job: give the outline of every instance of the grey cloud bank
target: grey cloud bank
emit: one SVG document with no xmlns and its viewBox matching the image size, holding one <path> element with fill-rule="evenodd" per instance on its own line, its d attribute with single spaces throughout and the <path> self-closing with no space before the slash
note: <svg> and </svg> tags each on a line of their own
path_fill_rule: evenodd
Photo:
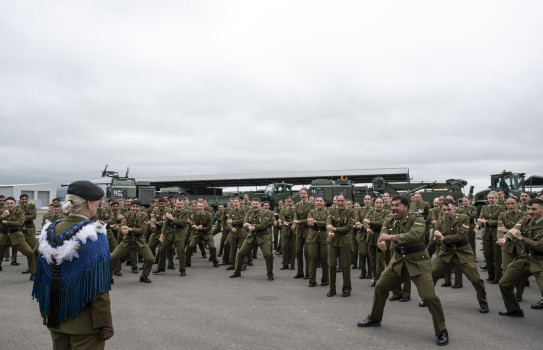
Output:
<svg viewBox="0 0 543 350">
<path fill-rule="evenodd" d="M 0 183 L 54 182 L 60 183 L 82 178 L 97 178 L 105 163 L 120 171 L 129 165 L 134 176 L 146 176 L 407 167 L 415 181 L 463 178 L 478 189 L 488 185 L 488 175 L 504 169 L 542 175 L 538 138 L 541 133 L 543 42 L 537 38 L 543 29 L 539 16 L 543 9 L 541 2 L 469 1 L 442 2 L 428 1 L 374 3 L 354 1 L 323 2 L 319 1 L 275 2 L 232 1 L 168 2 L 131 1 L 82 3 L 25 1 L 0 4 L 0 113 L 2 132 L 3 169 Z"/>
</svg>

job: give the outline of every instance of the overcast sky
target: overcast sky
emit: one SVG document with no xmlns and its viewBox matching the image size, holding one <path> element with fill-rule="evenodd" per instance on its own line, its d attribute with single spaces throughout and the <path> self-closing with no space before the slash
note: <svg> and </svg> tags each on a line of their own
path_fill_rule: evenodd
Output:
<svg viewBox="0 0 543 350">
<path fill-rule="evenodd" d="M 128 165 L 133 176 L 156 176 L 409 167 L 413 181 L 464 178 L 478 190 L 489 185 L 489 174 L 506 170 L 542 175 L 541 146 L 543 103 L 543 1 L 115 1 L 23 1 L 0 1 L 0 76 L 1 184 L 49 182 L 58 184 L 80 179 L 98 179 L 105 164 L 122 173 Z"/>
</svg>

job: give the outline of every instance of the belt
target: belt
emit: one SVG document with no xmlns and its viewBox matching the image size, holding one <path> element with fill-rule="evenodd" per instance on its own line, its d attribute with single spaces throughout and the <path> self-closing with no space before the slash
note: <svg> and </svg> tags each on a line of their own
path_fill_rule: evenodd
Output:
<svg viewBox="0 0 543 350">
<path fill-rule="evenodd" d="M 320 232 L 326 231 L 326 228 L 312 228 L 313 231 Z"/>
<path fill-rule="evenodd" d="M 445 244 L 445 246 L 449 247 L 458 248 L 463 247 L 469 244 L 468 240 L 463 242 L 457 243 Z"/>
<path fill-rule="evenodd" d="M 532 250 L 524 250 L 525 253 L 526 251 L 529 255 L 542 256 L 543 256 L 543 253 L 541 252 L 536 252 Z"/>
<path fill-rule="evenodd" d="M 404 248 L 400 247 L 400 248 L 395 247 L 395 253 L 404 255 L 406 254 L 410 254 L 424 251 L 425 249 L 426 251 L 426 247 L 423 243 L 423 245 L 415 247 Z"/>
<path fill-rule="evenodd" d="M 170 228 L 177 229 L 183 228 L 186 226 L 184 225 L 176 225 L 168 224 L 170 225 L 166 225 Z"/>
</svg>

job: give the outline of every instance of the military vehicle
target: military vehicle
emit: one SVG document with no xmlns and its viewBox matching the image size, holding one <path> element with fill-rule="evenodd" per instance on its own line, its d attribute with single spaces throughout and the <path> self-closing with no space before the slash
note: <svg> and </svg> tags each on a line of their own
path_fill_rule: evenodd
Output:
<svg viewBox="0 0 543 350">
<path fill-rule="evenodd" d="M 127 168 L 125 176 L 121 176 L 115 171 L 111 171 L 107 170 L 108 165 L 107 164 L 102 172 L 102 177 L 111 177 L 111 182 L 106 185 L 106 198 L 116 200 L 123 198 L 132 197 L 137 197 L 142 204 L 146 206 L 154 199 L 156 188 L 150 185 L 150 183 L 145 181 L 136 181 L 135 179 L 128 176 L 130 168 Z"/>
<path fill-rule="evenodd" d="M 524 184 L 525 173 L 516 173 L 504 170 L 500 173 L 490 175 L 491 179 L 490 185 L 488 188 L 478 192 L 474 195 L 473 204 L 478 207 L 478 211 L 484 205 L 488 204 L 487 196 L 489 192 L 494 191 L 498 189 L 503 189 L 506 196 L 513 195 L 519 196 L 521 192 L 525 190 L 525 182 Z"/>
<path fill-rule="evenodd" d="M 359 186 L 355 185 L 349 180 L 343 177 L 337 180 L 320 179 L 312 181 L 309 191 L 310 196 L 316 197 L 321 196 L 325 199 L 327 205 L 331 205 L 334 196 L 341 193 L 354 202 L 362 203 L 364 196 L 369 195 L 373 198 L 382 196 L 386 191 L 390 196 L 401 195 L 410 196 L 411 194 L 420 193 L 425 201 L 432 203 L 435 197 L 452 195 L 457 199 L 464 195 L 463 188 L 467 185 L 467 181 L 459 179 L 450 179 L 443 183 L 433 182 L 409 182 L 391 183 L 387 182 L 381 177 L 377 177 L 373 178 L 371 186 Z"/>
<path fill-rule="evenodd" d="M 270 184 L 262 191 L 223 192 L 222 188 L 215 187 L 207 189 L 207 191 L 199 191 L 196 193 L 185 188 L 177 186 L 161 188 L 159 195 L 172 194 L 176 196 L 185 196 L 189 198 L 189 200 L 197 200 L 199 197 L 207 200 L 209 205 L 216 209 L 220 204 L 226 205 L 228 203 L 228 199 L 233 196 L 242 196 L 246 194 L 250 197 L 248 199 L 259 198 L 263 201 L 269 201 L 273 207 L 277 205 L 279 201 L 293 195 L 292 184 L 281 182 L 283 183 L 274 183 Z"/>
</svg>

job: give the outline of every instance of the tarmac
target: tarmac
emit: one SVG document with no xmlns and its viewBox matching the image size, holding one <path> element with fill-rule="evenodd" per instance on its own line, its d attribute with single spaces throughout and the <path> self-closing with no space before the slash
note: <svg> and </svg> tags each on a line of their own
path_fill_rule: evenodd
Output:
<svg viewBox="0 0 543 350">
<path fill-rule="evenodd" d="M 231 279 L 223 266 L 216 268 L 198 252 L 193 255 L 191 268 L 187 268 L 187 276 L 181 278 L 176 270 L 168 270 L 160 275 L 151 275 L 152 284 L 139 283 L 139 274 L 131 274 L 130 267 L 123 265 L 123 277 L 116 277 L 110 293 L 115 334 L 106 344 L 106 349 L 154 350 L 179 349 L 314 349 L 423 349 L 436 347 L 431 318 L 427 308 L 418 307 L 419 298 L 414 284 L 410 302 L 387 301 L 382 327 L 358 328 L 357 322 L 366 318 L 371 308 L 373 295 L 371 280 L 358 278 L 361 270 L 351 270 L 353 289 L 350 297 L 327 297 L 328 286 L 309 288 L 307 280 L 293 278 L 295 271 L 287 270 L 281 271 L 281 257 L 275 255 L 274 266 L 275 281 L 267 281 L 265 262 L 260 252 L 257 260 L 239 278 Z M 533 277 L 529 277 L 531 286 L 526 288 L 521 306 L 525 314 L 524 319 L 499 316 L 497 311 L 505 309 L 498 286 L 485 283 L 490 310 L 489 314 L 480 314 L 474 289 L 464 275 L 464 287 L 460 289 L 443 288 L 438 280 L 436 291 L 443 305 L 450 339 L 449 349 L 541 349 L 541 332 L 543 328 L 543 310 L 531 310 L 530 305 L 539 301 L 542 297 Z M 20 266 L 11 266 L 9 262 L 2 262 L 3 270 L 0 274 L 0 349 L 37 350 L 53 348 L 49 332 L 42 324 L 37 302 L 31 298 L 32 282 L 28 281 L 29 275 L 20 273 L 27 267 L 26 258 L 19 253 Z M 339 272 L 337 289 L 341 292 L 342 276 Z M 482 266 L 482 252 L 477 249 L 477 256 Z M 486 272 L 480 270 L 481 278 L 487 278 Z M 218 248 L 220 235 L 216 235 L 215 241 Z M 317 275 L 318 283 L 322 272 L 319 268 Z"/>
</svg>

